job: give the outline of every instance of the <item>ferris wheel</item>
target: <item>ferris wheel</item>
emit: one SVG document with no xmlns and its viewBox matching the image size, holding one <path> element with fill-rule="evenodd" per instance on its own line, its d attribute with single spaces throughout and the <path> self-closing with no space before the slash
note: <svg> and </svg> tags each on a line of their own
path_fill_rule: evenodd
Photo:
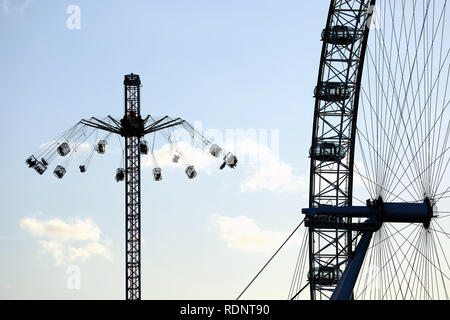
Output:
<svg viewBox="0 0 450 320">
<path fill-rule="evenodd" d="M 321 36 L 323 43 L 317 85 L 314 92 L 315 103 L 311 151 L 309 208 L 303 209 L 305 230 L 289 294 L 289 299 L 421 299 L 449 299 L 450 279 L 450 167 L 450 34 L 446 24 L 449 12 L 446 0 L 332 0 L 325 28 Z"/>
</svg>

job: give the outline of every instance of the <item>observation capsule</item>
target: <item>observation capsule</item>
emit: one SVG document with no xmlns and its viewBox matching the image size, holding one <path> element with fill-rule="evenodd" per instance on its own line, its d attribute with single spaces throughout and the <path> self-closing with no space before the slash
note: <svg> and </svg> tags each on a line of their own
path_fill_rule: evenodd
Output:
<svg viewBox="0 0 450 320">
<path fill-rule="evenodd" d="M 178 162 L 180 158 L 180 156 L 178 155 L 174 155 L 172 160 L 174 164 L 175 163 L 179 163 Z"/>
<path fill-rule="evenodd" d="M 197 175 L 197 173 L 194 167 L 195 166 L 188 166 L 185 171 L 189 179 L 194 179 Z"/>
<path fill-rule="evenodd" d="M 315 281 L 313 282 L 322 286 L 333 286 L 337 284 L 343 273 L 342 270 L 334 268 L 335 267 L 317 267 L 312 270 L 313 271 L 308 272 L 308 280 L 313 281 Z"/>
<path fill-rule="evenodd" d="M 224 164 L 225 164 L 231 168 L 233 168 L 234 169 L 237 165 L 238 161 L 236 156 L 230 152 L 226 154 L 223 160 L 224 160 Z"/>
<path fill-rule="evenodd" d="M 65 142 L 61 144 L 57 147 L 57 151 L 58 153 L 61 157 L 65 157 L 68 153 L 69 154 L 71 150 L 69 144 L 66 142 Z"/>
<path fill-rule="evenodd" d="M 344 101 L 350 98 L 353 91 L 346 83 L 336 82 L 322 82 L 319 86 L 315 88 L 314 97 L 324 101 L 334 102 L 339 101 Z"/>
<path fill-rule="evenodd" d="M 95 148 L 95 151 L 99 154 L 104 154 L 106 152 L 107 146 L 107 141 L 105 140 L 100 140 L 97 144 Z"/>
<path fill-rule="evenodd" d="M 361 38 L 361 34 L 354 28 L 346 26 L 333 26 L 328 29 L 323 30 L 321 35 L 322 41 L 330 44 L 341 45 L 349 45 L 354 43 Z"/>
<path fill-rule="evenodd" d="M 221 149 L 218 145 L 215 144 L 211 146 L 210 150 L 210 154 L 215 157 L 217 158 L 221 155 L 222 151 L 222 147 Z"/>
<path fill-rule="evenodd" d="M 58 179 L 62 179 L 65 174 L 66 174 L 66 170 L 63 166 L 59 165 L 55 168 L 55 169 L 53 173 L 54 173 L 54 174 Z"/>
<path fill-rule="evenodd" d="M 148 144 L 146 140 L 142 140 L 140 143 L 139 148 L 141 153 L 145 155 L 149 154 L 148 153 Z"/>
<path fill-rule="evenodd" d="M 37 163 L 38 162 L 36 158 L 35 159 L 34 155 L 33 155 L 28 158 L 27 157 L 26 164 L 30 167 L 28 168 L 33 168 Z"/>
<path fill-rule="evenodd" d="M 125 177 L 125 170 L 122 168 L 118 168 L 116 171 L 116 173 L 115 178 L 117 182 L 124 181 Z"/>
<path fill-rule="evenodd" d="M 153 171 L 153 176 L 155 181 L 161 181 L 162 179 L 162 172 L 161 168 L 154 168 Z"/>
<path fill-rule="evenodd" d="M 310 150 L 310 157 L 315 160 L 325 162 L 336 162 L 345 158 L 346 154 L 345 150 L 344 150 L 337 144 L 329 142 L 322 142 L 313 147 Z"/>
<path fill-rule="evenodd" d="M 46 171 L 48 167 L 48 164 L 43 158 L 42 161 L 37 161 L 33 168 L 41 175 Z"/>
</svg>

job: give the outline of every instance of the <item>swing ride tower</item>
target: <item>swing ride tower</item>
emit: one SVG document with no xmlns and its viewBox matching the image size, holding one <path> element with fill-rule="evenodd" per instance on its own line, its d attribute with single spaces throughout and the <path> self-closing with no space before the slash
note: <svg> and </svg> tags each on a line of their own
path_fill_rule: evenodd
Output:
<svg viewBox="0 0 450 320">
<path fill-rule="evenodd" d="M 125 162 L 125 168 L 117 168 L 116 181 L 125 181 L 125 268 L 126 300 L 141 300 L 141 294 L 141 159 L 141 155 L 147 155 L 149 151 L 144 136 L 160 132 L 169 141 L 172 150 L 175 143 L 174 139 L 164 131 L 176 127 L 181 127 L 190 134 L 194 147 L 205 150 L 215 158 L 223 158 L 223 162 L 219 169 L 226 167 L 235 168 L 239 160 L 230 152 L 226 152 L 217 145 L 211 142 L 191 125 L 181 118 L 172 118 L 165 116 L 156 120 L 149 115 L 144 118 L 141 117 L 140 98 L 141 81 L 139 76 L 132 73 L 124 76 L 124 115 L 122 119 L 117 119 L 110 116 L 100 119 L 93 117 L 87 120 L 84 119 L 37 153 L 26 160 L 26 164 L 37 171 L 41 175 L 45 172 L 50 164 L 57 156 L 66 157 L 65 165 L 77 149 L 93 132 L 104 131 L 107 135 L 105 139 L 99 141 L 88 158 L 89 162 L 95 150 L 99 154 L 105 154 L 107 139 L 113 134 L 123 138 L 125 142 L 124 156 Z M 194 166 L 183 162 L 187 167 L 185 171 L 189 179 L 194 179 L 197 175 Z M 62 179 L 66 173 L 66 168 L 62 165 L 58 165 L 53 173 L 58 179 Z M 153 171 L 154 181 L 162 180 L 161 168 L 155 168 Z M 172 162 L 177 163 L 183 158 L 181 150 L 177 148 Z M 79 166 L 81 174 L 86 172 L 88 162 Z M 152 148 L 151 153 L 155 157 Z"/>
</svg>

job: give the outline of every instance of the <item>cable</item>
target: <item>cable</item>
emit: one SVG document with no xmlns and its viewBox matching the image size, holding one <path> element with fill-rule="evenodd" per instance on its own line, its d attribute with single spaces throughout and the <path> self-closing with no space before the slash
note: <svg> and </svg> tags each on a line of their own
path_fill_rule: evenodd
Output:
<svg viewBox="0 0 450 320">
<path fill-rule="evenodd" d="M 294 230 L 283 243 L 278 249 L 266 263 L 262 268 L 239 295 L 236 300 L 239 300 L 242 296 L 254 282 L 265 269 L 269 264 L 281 250 L 292 237 L 296 232 L 303 224 L 305 220 L 303 220 Z"/>
</svg>

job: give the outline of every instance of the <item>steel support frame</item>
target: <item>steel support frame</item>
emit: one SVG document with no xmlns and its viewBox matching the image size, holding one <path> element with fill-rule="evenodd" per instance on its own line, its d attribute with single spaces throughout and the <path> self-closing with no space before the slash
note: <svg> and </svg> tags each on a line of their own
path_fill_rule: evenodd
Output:
<svg viewBox="0 0 450 320">
<path fill-rule="evenodd" d="M 108 116 L 108 123 L 95 117 L 81 120 L 80 123 L 86 126 L 114 134 L 121 135 L 125 140 L 125 241 L 126 252 L 125 255 L 125 278 L 126 300 L 141 300 L 141 179 L 140 146 L 141 138 L 148 134 L 152 134 L 165 129 L 188 124 L 185 120 L 178 118 L 173 119 L 167 116 L 161 118 L 157 121 L 149 115 L 143 119 L 141 118 L 140 97 L 140 92 L 141 82 L 139 76 L 134 74 L 125 75 L 124 85 L 125 89 L 124 99 L 125 105 L 124 118 L 118 119 Z M 147 124 L 150 119 L 152 123 Z"/>
<path fill-rule="evenodd" d="M 139 147 L 140 137 L 133 136 L 131 137 L 125 137 L 125 158 L 126 162 L 125 173 L 125 212 L 126 220 L 125 222 L 126 228 L 125 232 L 126 236 L 126 300 L 141 300 L 141 178 L 140 151 Z M 129 84 L 125 84 L 125 115 L 131 117 L 140 116 L 140 85 Z"/>
<path fill-rule="evenodd" d="M 324 41 L 322 51 L 317 84 L 318 88 L 323 82 L 340 82 L 346 84 L 346 88 L 352 91 L 352 96 L 344 101 L 323 101 L 317 98 L 315 104 L 312 144 L 313 148 L 321 143 L 334 143 L 339 145 L 338 154 L 345 154 L 344 158 L 332 163 L 311 158 L 310 177 L 310 189 L 309 208 L 315 208 L 325 206 L 335 206 L 339 207 L 352 205 L 352 189 L 354 152 L 359 94 L 365 51 L 369 32 L 368 23 L 375 0 L 331 0 L 326 30 L 333 26 L 347 26 L 356 30 L 357 34 L 364 35 L 353 44 L 346 46 L 330 43 Z M 310 274 L 316 269 L 332 266 L 337 269 L 346 264 L 352 257 L 357 241 L 353 239 L 352 221 L 348 217 L 339 222 L 348 225 L 344 229 L 333 228 L 320 228 L 315 226 L 314 219 L 308 219 L 306 225 L 309 229 L 309 264 Z M 337 285 L 325 286 L 319 285 L 321 279 L 311 279 L 310 284 L 310 295 L 312 300 L 330 299 Z"/>
</svg>

